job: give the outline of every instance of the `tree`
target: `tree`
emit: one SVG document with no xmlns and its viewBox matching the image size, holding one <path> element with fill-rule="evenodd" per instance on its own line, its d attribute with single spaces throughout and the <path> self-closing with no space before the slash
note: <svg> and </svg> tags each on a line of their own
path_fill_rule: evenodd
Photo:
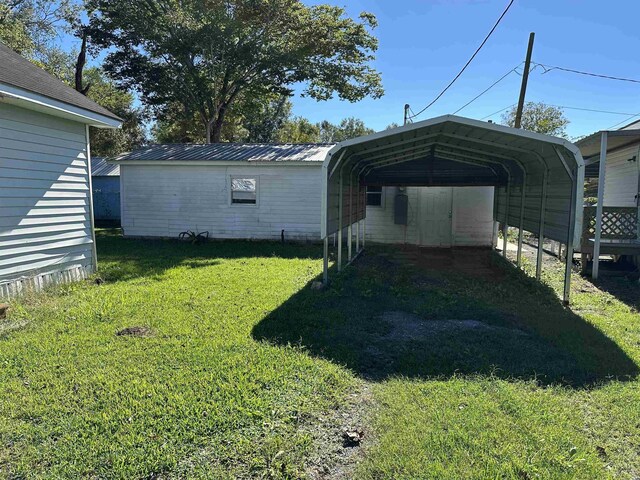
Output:
<svg viewBox="0 0 640 480">
<path fill-rule="evenodd" d="M 334 125 L 327 121 L 320 122 L 320 142 L 336 143 L 353 138 L 370 134 L 376 132 L 372 129 L 367 127 L 362 120 L 354 117 L 349 117 L 342 120 L 339 125 Z"/>
<path fill-rule="evenodd" d="M 1 0 L 0 5 L 0 41 L 20 54 L 32 60 L 42 60 L 47 57 L 52 47 L 52 43 L 58 36 L 61 31 L 68 31 L 77 15 L 80 8 L 79 4 L 72 0 Z"/>
<path fill-rule="evenodd" d="M 521 124 L 522 129 L 555 136 L 566 137 L 566 126 L 571 122 L 565 117 L 564 112 L 561 108 L 548 105 L 541 102 L 528 102 L 524 105 Z M 511 127 L 515 127 L 516 107 L 513 107 L 502 115 L 502 123 Z"/>
<path fill-rule="evenodd" d="M 148 0 L 139 3 L 128 0 L 87 0 L 90 13 L 90 35 L 95 45 L 111 49 L 105 60 L 105 69 L 121 86 L 138 90 L 144 103 L 152 107 L 160 116 L 176 103 L 181 104 L 187 118 L 197 114 L 207 141 L 220 142 L 227 115 L 243 93 L 249 91 L 258 96 L 271 94 L 292 96 L 294 85 L 304 84 L 303 95 L 319 100 L 327 100 L 336 95 L 341 99 L 355 102 L 367 96 L 379 97 L 383 94 L 380 75 L 369 65 L 377 48 L 377 40 L 370 32 L 376 25 L 375 16 L 363 12 L 357 21 L 346 16 L 343 8 L 326 5 L 307 6 L 299 0 Z"/>
<path fill-rule="evenodd" d="M 100 156 L 112 156 L 132 149 L 145 143 L 146 139 L 142 123 L 142 111 L 134 107 L 134 99 L 132 94 L 118 89 L 116 85 L 104 75 L 100 69 L 94 67 L 84 71 L 84 75 L 91 86 L 88 92 L 87 96 L 123 119 L 123 124 L 121 128 L 112 130 L 106 129 L 91 128 L 90 133 L 91 149 L 93 155 Z"/>
<path fill-rule="evenodd" d="M 304 117 L 294 117 L 294 118 L 286 121 L 276 135 L 276 140 L 281 143 L 318 143 L 320 140 L 320 129 L 318 124 L 314 124 Z"/>
</svg>

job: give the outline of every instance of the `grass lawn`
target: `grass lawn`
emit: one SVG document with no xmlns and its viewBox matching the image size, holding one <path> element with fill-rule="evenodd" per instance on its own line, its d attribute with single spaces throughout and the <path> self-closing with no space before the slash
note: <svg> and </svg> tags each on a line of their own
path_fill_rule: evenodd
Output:
<svg viewBox="0 0 640 480">
<path fill-rule="evenodd" d="M 563 309 L 558 298 L 563 266 L 549 263 L 542 286 L 497 258 L 460 254 L 454 259 L 398 256 L 395 248 L 371 248 L 325 291 L 314 291 L 308 284 L 322 272 L 321 247 L 260 242 L 215 242 L 199 245 L 169 241 L 124 240 L 111 230 L 99 233 L 100 282 L 89 281 L 55 288 L 14 302 L 7 320 L 0 320 L 0 477 L 13 478 L 409 478 L 638 478 L 640 474 L 640 292 L 617 279 L 597 287 L 575 275 L 572 309 Z M 360 427 L 365 435 L 360 447 L 343 446 L 342 429 Z M 115 335 L 126 327 L 145 327 L 139 335 Z"/>
</svg>

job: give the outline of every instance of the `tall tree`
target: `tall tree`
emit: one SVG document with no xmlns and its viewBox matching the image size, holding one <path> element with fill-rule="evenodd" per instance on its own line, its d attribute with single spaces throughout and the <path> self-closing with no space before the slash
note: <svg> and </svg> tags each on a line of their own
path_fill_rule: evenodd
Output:
<svg viewBox="0 0 640 480">
<path fill-rule="evenodd" d="M 22 55 L 30 59 L 44 61 L 53 47 L 52 44 L 61 31 L 69 31 L 71 25 L 78 13 L 80 6 L 75 0 L 1 0 L 0 5 L 0 41 Z"/>
<path fill-rule="evenodd" d="M 320 122 L 319 125 L 321 131 L 320 136 L 320 141 L 323 142 L 335 143 L 357 137 L 374 133 L 375 130 L 368 128 L 362 120 L 354 117 L 350 117 L 343 119 L 337 126 L 327 121 Z"/>
<path fill-rule="evenodd" d="M 87 93 L 88 97 L 117 115 L 124 120 L 122 127 L 114 130 L 93 128 L 90 131 L 91 149 L 93 155 L 100 156 L 112 156 L 130 150 L 145 143 L 146 137 L 142 124 L 143 112 L 134 106 L 134 99 L 132 94 L 121 90 L 109 79 L 103 73 L 100 69 L 96 67 L 85 70 L 84 75 L 91 86 Z"/>
<path fill-rule="evenodd" d="M 276 135 L 276 141 L 283 143 L 316 143 L 320 142 L 320 128 L 318 124 L 314 124 L 307 119 L 299 116 L 286 121 Z"/>
<path fill-rule="evenodd" d="M 220 142 L 227 114 L 243 92 L 250 90 L 256 95 L 273 94 L 291 96 L 295 85 L 304 84 L 303 95 L 319 100 L 327 100 L 335 95 L 344 100 L 357 101 L 367 96 L 378 97 L 383 93 L 380 76 L 370 65 L 378 46 L 376 38 L 369 32 L 376 26 L 375 16 L 363 12 L 357 20 L 347 17 L 343 8 L 326 5 L 307 6 L 300 0 L 148 0 L 141 2 L 126 0 L 88 0 L 92 40 L 99 46 L 112 49 L 105 59 L 105 70 L 125 87 L 138 89 L 143 101 L 161 114 L 176 103 L 181 104 L 187 116 L 198 115 L 207 141 Z"/>
<path fill-rule="evenodd" d="M 541 102 L 527 102 L 524 106 L 523 110 L 521 128 L 539 133 L 562 137 L 566 137 L 566 127 L 570 122 L 565 116 L 563 110 L 558 107 L 547 105 Z M 502 115 L 502 123 L 511 127 L 515 126 L 516 108 L 515 106 Z"/>
</svg>

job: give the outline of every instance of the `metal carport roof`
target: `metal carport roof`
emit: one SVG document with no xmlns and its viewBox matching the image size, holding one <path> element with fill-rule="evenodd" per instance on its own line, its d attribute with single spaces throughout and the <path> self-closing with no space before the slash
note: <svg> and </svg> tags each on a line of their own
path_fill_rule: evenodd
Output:
<svg viewBox="0 0 640 480">
<path fill-rule="evenodd" d="M 584 172 L 584 162 L 578 148 L 564 139 L 452 115 L 446 115 L 428 120 L 342 142 L 329 151 L 323 165 L 323 180 L 321 233 L 327 246 L 327 237 L 363 220 L 366 214 L 364 197 L 366 185 L 464 186 L 469 185 L 496 186 L 494 219 L 529 232 L 567 244 L 570 260 L 574 247 L 579 245 L 581 232 Z M 565 284 L 565 299 L 567 301 L 571 262 L 568 262 Z M 539 250 L 537 274 L 539 278 L 542 251 Z M 342 242 L 339 242 L 338 265 L 340 270 Z"/>
</svg>

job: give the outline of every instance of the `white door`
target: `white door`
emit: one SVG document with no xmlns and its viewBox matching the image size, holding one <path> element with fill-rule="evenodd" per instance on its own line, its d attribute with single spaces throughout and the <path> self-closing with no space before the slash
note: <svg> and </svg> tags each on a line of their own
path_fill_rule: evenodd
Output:
<svg viewBox="0 0 640 480">
<path fill-rule="evenodd" d="M 452 243 L 452 206 L 453 192 L 452 187 L 421 187 L 418 192 L 419 203 L 418 216 L 419 243 L 421 246 L 436 247 L 451 247 Z"/>
</svg>

